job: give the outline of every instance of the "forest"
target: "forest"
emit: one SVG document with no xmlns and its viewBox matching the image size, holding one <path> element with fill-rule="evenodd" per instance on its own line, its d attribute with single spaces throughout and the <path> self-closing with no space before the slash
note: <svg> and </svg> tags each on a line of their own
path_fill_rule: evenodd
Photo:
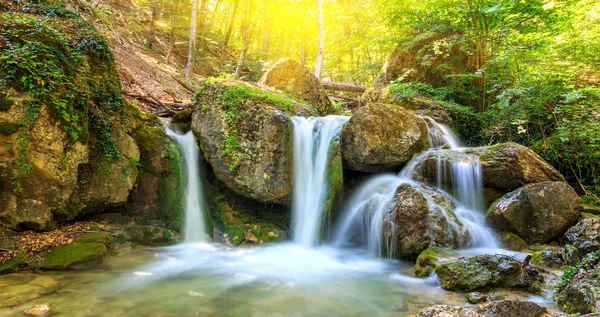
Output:
<svg viewBox="0 0 600 317">
<path fill-rule="evenodd" d="M 0 0 L 0 316 L 268 316 L 557 317 L 596 316 L 600 310 L 600 0 Z"/>
</svg>

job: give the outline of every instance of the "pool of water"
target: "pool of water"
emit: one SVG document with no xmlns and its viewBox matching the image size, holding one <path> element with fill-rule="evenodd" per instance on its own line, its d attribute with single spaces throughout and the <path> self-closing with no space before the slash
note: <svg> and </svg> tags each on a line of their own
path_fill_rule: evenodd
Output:
<svg viewBox="0 0 600 317">
<path fill-rule="evenodd" d="M 137 249 L 120 255 L 107 257 L 103 264 L 93 269 L 64 272 L 23 273 L 0 276 L 0 316 L 23 316 L 23 311 L 33 304 L 51 303 L 52 316 L 314 316 L 414 316 L 421 308 L 436 304 L 452 304 L 463 305 L 467 302 L 462 294 L 444 291 L 437 284 L 433 278 L 419 279 L 413 277 L 413 263 L 383 260 L 370 257 L 360 251 L 328 248 L 306 249 L 293 244 L 281 244 L 249 248 L 227 248 L 219 245 L 198 243 L 157 249 Z M 554 304 L 521 292 L 510 292 L 506 298 L 524 298 L 536 300 L 554 310 Z"/>
</svg>

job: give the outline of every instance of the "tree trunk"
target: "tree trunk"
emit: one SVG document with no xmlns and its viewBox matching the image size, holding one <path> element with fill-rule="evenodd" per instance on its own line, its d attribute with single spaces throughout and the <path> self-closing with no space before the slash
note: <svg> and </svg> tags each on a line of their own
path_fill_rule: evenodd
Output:
<svg viewBox="0 0 600 317">
<path fill-rule="evenodd" d="M 321 78 L 321 74 L 322 70 L 324 55 L 324 45 L 325 47 L 324 38 L 325 38 L 324 31 L 324 19 L 323 4 L 323 0 L 317 0 L 317 8 L 318 14 L 317 18 L 318 30 L 318 49 L 316 62 L 315 67 L 315 76 L 319 79 Z"/>
<path fill-rule="evenodd" d="M 321 83 L 326 90 L 344 91 L 349 92 L 355 92 L 360 93 L 365 92 L 366 88 L 366 87 L 358 84 L 352 83 L 333 82 L 327 81 L 322 81 Z"/>
<path fill-rule="evenodd" d="M 194 61 L 196 53 L 196 46 L 197 24 L 197 20 L 198 0 L 192 0 L 192 7 L 190 27 L 189 46 L 188 59 L 186 68 L 184 74 L 185 78 L 190 78 L 193 71 Z"/>
<path fill-rule="evenodd" d="M 178 3 L 177 8 L 171 11 L 170 24 L 169 23 L 171 30 L 170 28 L 169 41 L 169 45 L 166 57 L 165 58 L 165 64 L 169 64 L 175 40 L 175 30 L 174 25 L 175 13 L 178 13 L 180 9 L 181 5 L 181 0 L 179 0 Z"/>
<path fill-rule="evenodd" d="M 231 36 L 235 19 L 237 12 L 239 4 L 239 0 L 235 0 L 232 17 L 231 18 L 227 31 L 223 46 L 223 51 L 227 51 L 228 46 Z"/>
<path fill-rule="evenodd" d="M 242 41 L 242 48 L 240 53 L 239 58 L 234 77 L 234 79 L 239 79 L 241 76 L 241 72 L 250 42 L 250 27 L 251 21 L 250 23 L 251 11 L 251 5 L 250 1 L 245 1 L 244 5 L 244 9 L 242 17 L 241 29 Z"/>
<path fill-rule="evenodd" d="M 146 48 L 148 49 L 152 49 L 154 40 L 155 27 L 156 21 L 158 14 L 158 4 L 159 3 L 155 2 L 151 5 L 151 17 L 150 26 L 148 34 L 146 41 Z"/>
</svg>

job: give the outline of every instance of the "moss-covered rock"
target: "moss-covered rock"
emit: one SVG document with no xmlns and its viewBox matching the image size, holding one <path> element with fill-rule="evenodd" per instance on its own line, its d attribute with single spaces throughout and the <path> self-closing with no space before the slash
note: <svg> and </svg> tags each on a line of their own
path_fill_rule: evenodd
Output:
<svg viewBox="0 0 600 317">
<path fill-rule="evenodd" d="M 600 201 L 598 201 L 598 199 L 592 197 L 586 196 L 581 196 L 580 199 L 580 205 L 582 213 L 587 213 L 595 215 L 600 215 Z"/>
<path fill-rule="evenodd" d="M 518 236 L 512 233 L 508 232 L 500 232 L 498 235 L 500 241 L 503 247 L 507 248 L 514 251 L 520 251 L 524 250 L 528 248 L 528 244 L 522 239 Z"/>
<path fill-rule="evenodd" d="M 534 287 L 539 278 L 537 272 L 531 268 L 525 269 L 522 263 L 510 257 L 495 255 L 481 255 L 467 258 L 461 258 L 456 261 L 438 265 L 435 270 L 442 287 L 448 290 L 468 290 L 466 291 L 487 289 L 495 287 L 506 288 L 529 288 Z"/>
<path fill-rule="evenodd" d="M 547 242 L 565 233 L 567 229 L 576 223 L 579 216 L 579 200 L 577 194 L 566 182 L 543 182 L 534 184 L 529 184 L 507 194 L 497 201 L 488 209 L 487 220 L 496 229 L 514 233 L 529 243 L 542 242 Z"/>
<path fill-rule="evenodd" d="M 51 270 L 59 270 L 76 268 L 101 263 L 107 252 L 107 249 L 104 243 L 75 243 L 50 249 L 43 257 L 43 260 L 40 264 L 40 268 Z"/>
<path fill-rule="evenodd" d="M 467 245 L 469 241 L 469 232 L 467 226 L 463 224 L 454 212 L 455 206 L 448 197 L 432 188 L 424 186 L 413 187 L 407 184 L 398 187 L 389 211 L 385 213 L 382 228 L 385 242 L 384 244 L 392 249 L 386 251 L 398 258 L 414 258 L 426 249 L 433 246 L 455 248 Z"/>
<path fill-rule="evenodd" d="M 555 269 L 563 266 L 564 262 L 560 254 L 549 249 L 534 252 L 531 256 L 530 263 L 532 264 Z"/>
<path fill-rule="evenodd" d="M 321 227 L 321 238 L 326 239 L 329 235 L 329 231 L 332 225 L 334 208 L 341 203 L 344 181 L 340 139 L 338 139 L 333 141 L 328 154 L 329 160 L 326 172 L 327 182 L 328 180 L 327 196 L 326 196 L 322 211 L 323 213 Z"/>
<path fill-rule="evenodd" d="M 470 304 L 478 304 L 487 301 L 488 297 L 486 295 L 479 292 L 471 292 L 466 294 L 465 293 L 465 297 Z"/>
<path fill-rule="evenodd" d="M 17 272 L 28 267 L 31 261 L 32 261 L 29 257 L 24 251 L 19 251 L 13 258 L 2 264 L 0 264 L 0 274 L 4 274 Z"/>
<path fill-rule="evenodd" d="M 196 96 L 196 109 L 192 118 L 192 129 L 198 138 L 202 152 L 214 171 L 215 175 L 231 189 L 240 195 L 267 203 L 280 202 L 288 202 L 291 194 L 292 147 L 293 127 L 290 115 L 315 115 L 314 111 L 306 105 L 297 102 L 283 95 L 240 82 L 211 82 L 205 84 Z"/>
<path fill-rule="evenodd" d="M 112 234 L 108 232 L 96 231 L 98 232 L 90 232 L 80 237 L 76 240 L 76 242 L 83 243 L 100 243 L 104 244 L 109 249 L 114 242 L 114 239 Z"/>
<path fill-rule="evenodd" d="M 401 166 L 412 158 L 414 154 L 419 153 L 429 148 L 429 136 L 427 126 L 424 120 L 414 115 L 409 111 L 399 106 L 380 104 L 369 104 L 358 109 L 342 130 L 342 154 L 345 168 L 357 171 L 369 172 Z"/>
<path fill-rule="evenodd" d="M 174 244 L 175 242 L 171 233 L 168 229 L 162 227 L 152 226 L 133 225 L 125 228 L 126 238 L 130 241 L 139 245 L 150 246 L 158 246 L 165 245 Z"/>
<path fill-rule="evenodd" d="M 422 252 L 418 257 L 416 261 L 415 268 L 415 275 L 418 277 L 426 277 L 431 275 L 434 271 L 441 259 L 445 257 L 451 256 L 457 254 L 454 250 L 447 248 L 435 247 L 431 247 Z"/>
<path fill-rule="evenodd" d="M 284 91 L 309 103 L 317 109 L 320 115 L 327 115 L 336 114 L 335 109 L 320 81 L 316 78 L 312 72 L 292 59 L 281 59 L 264 73 L 258 84 L 275 88 Z"/>
<path fill-rule="evenodd" d="M 599 255 L 590 256 L 583 264 L 564 274 L 569 274 L 567 281 L 563 276 L 563 283 L 559 288 L 556 294 L 557 303 L 562 310 L 568 313 L 575 314 L 587 314 L 600 312 L 600 274 Z"/>
</svg>

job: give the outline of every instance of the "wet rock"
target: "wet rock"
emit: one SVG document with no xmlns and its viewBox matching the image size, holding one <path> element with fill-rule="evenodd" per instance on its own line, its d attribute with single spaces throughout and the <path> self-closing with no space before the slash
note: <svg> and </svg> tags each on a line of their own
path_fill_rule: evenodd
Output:
<svg viewBox="0 0 600 317">
<path fill-rule="evenodd" d="M 600 215 L 600 201 L 594 198 L 587 196 L 581 196 L 580 199 L 581 212 L 583 213 L 587 213 L 595 215 Z"/>
<path fill-rule="evenodd" d="M 496 301 L 491 303 L 486 307 L 484 308 L 485 316 L 494 317 L 512 317 L 517 315 L 520 317 L 539 317 L 544 316 L 547 312 L 546 308 L 538 305 L 532 302 L 528 302 L 516 300 L 505 300 L 501 301 Z"/>
<path fill-rule="evenodd" d="M 448 197 L 432 188 L 424 186 L 411 187 L 410 185 L 405 184 L 398 187 L 389 210 L 384 216 L 382 231 L 384 236 L 384 245 L 389 245 L 393 254 L 397 257 L 404 258 L 414 258 L 426 249 L 433 246 L 455 248 L 468 244 L 469 235 L 468 228 L 459 219 L 454 212 L 455 207 L 453 203 Z"/>
<path fill-rule="evenodd" d="M 564 251 L 562 254 L 562 258 L 565 265 L 573 266 L 579 263 L 581 258 L 581 255 L 579 251 L 575 246 L 570 245 L 566 244 L 565 247 Z"/>
<path fill-rule="evenodd" d="M 50 310 L 51 304 L 47 303 L 43 304 L 36 304 L 31 307 L 26 309 L 24 313 L 29 316 L 46 316 L 50 314 Z"/>
<path fill-rule="evenodd" d="M 326 92 L 319 80 L 314 75 L 311 71 L 292 59 L 281 59 L 265 72 L 258 84 L 275 88 L 291 94 L 313 105 L 318 111 L 320 115 L 327 115 L 336 114 L 335 109 Z"/>
<path fill-rule="evenodd" d="M 570 228 L 565 234 L 565 238 L 568 243 L 576 247 L 583 255 L 600 249 L 600 218 L 592 217 L 582 217 L 576 225 Z"/>
<path fill-rule="evenodd" d="M 500 232 L 498 235 L 500 241 L 503 247 L 507 248 L 514 251 L 520 251 L 524 250 L 528 248 L 528 244 L 522 239 L 516 235 L 512 233 L 508 232 Z"/>
<path fill-rule="evenodd" d="M 263 202 L 277 203 L 290 201 L 291 185 L 293 126 L 290 116 L 298 114 L 315 115 L 313 110 L 284 96 L 240 82 L 223 82 L 204 86 L 197 96 L 197 107 L 192 118 L 192 129 L 198 138 L 202 152 L 214 171 L 215 175 L 237 194 Z"/>
<path fill-rule="evenodd" d="M 487 301 L 488 297 L 484 294 L 477 292 L 469 292 L 471 293 L 467 293 L 465 296 L 468 302 L 472 304 L 478 304 Z"/>
<path fill-rule="evenodd" d="M 345 168 L 357 171 L 371 172 L 389 168 L 398 167 L 410 160 L 416 154 L 421 152 L 429 147 L 429 142 L 427 126 L 424 120 L 414 115 L 409 111 L 397 106 L 381 104 L 369 104 L 358 109 L 343 129 L 342 134 L 342 152 Z"/>
<path fill-rule="evenodd" d="M 162 227 L 152 226 L 148 226 L 134 225 L 126 228 L 125 231 L 127 240 L 135 243 L 141 245 L 149 246 L 166 245 L 174 243 L 173 238 L 169 230 Z"/>
<path fill-rule="evenodd" d="M 99 232 L 90 232 L 76 239 L 76 242 L 85 243 L 100 243 L 104 244 L 107 248 L 110 248 L 114 241 L 113 235 L 111 233 L 107 232 L 97 231 Z"/>
<path fill-rule="evenodd" d="M 496 229 L 514 233 L 529 243 L 550 241 L 564 233 L 570 227 L 577 222 L 579 215 L 579 202 L 576 192 L 565 182 L 543 182 L 534 184 L 529 184 L 507 194 L 497 201 L 488 209 L 487 220 Z"/>
<path fill-rule="evenodd" d="M 50 270 L 60 270 L 77 268 L 101 263 L 107 252 L 106 246 L 102 243 L 75 243 L 71 244 L 50 249 L 43 257 L 43 260 L 40 264 L 40 268 Z"/>
<path fill-rule="evenodd" d="M 32 260 L 30 258 L 24 251 L 20 251 L 11 259 L 4 263 L 0 264 L 0 274 L 14 273 L 26 268 Z"/>
<path fill-rule="evenodd" d="M 1 279 L 5 283 L 0 283 L 0 308 L 17 306 L 34 300 L 48 294 L 55 292 L 61 288 L 61 283 L 53 277 L 34 274 L 30 273 L 26 274 L 21 273 L 5 276 Z"/>
<path fill-rule="evenodd" d="M 453 250 L 448 248 L 435 247 L 431 247 L 421 252 L 416 261 L 415 270 L 415 275 L 418 277 L 426 277 L 431 275 L 442 258 L 451 256 L 457 253 Z"/>
<path fill-rule="evenodd" d="M 549 268 L 561 268 L 564 264 L 562 257 L 562 254 L 549 249 L 534 252 L 531 256 L 530 263 L 532 264 L 541 266 Z"/>
<path fill-rule="evenodd" d="M 494 287 L 507 288 L 525 288 L 536 287 L 535 283 L 539 280 L 538 273 L 533 269 L 528 267 L 524 268 L 521 262 L 510 257 L 495 255 L 482 255 L 466 258 L 461 258 L 456 261 L 442 264 L 437 266 L 435 270 L 442 287 L 448 290 L 480 290 Z"/>
</svg>

